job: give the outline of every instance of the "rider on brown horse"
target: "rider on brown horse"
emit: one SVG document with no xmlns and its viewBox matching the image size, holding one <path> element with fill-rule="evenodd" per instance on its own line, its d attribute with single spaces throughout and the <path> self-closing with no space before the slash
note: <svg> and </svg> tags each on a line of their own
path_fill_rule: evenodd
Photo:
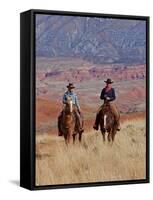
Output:
<svg viewBox="0 0 153 200">
<path fill-rule="evenodd" d="M 105 89 L 104 87 L 101 92 L 100 99 L 109 101 L 111 109 L 114 115 L 116 122 L 117 126 L 117 130 L 120 131 L 120 114 L 114 102 L 112 102 L 116 99 L 115 92 L 115 91 L 111 84 L 114 82 L 110 80 L 112 79 L 107 79 L 107 81 L 103 81 L 106 83 Z M 93 127 L 96 130 L 100 129 L 99 128 L 100 117 L 100 113 L 103 108 L 103 104 L 98 110 L 96 117 L 95 123 Z"/>
<path fill-rule="evenodd" d="M 63 100 L 63 104 L 66 104 L 67 102 L 68 97 L 71 97 L 74 109 L 74 111 L 76 118 L 76 123 L 78 126 L 79 132 L 83 132 L 84 131 L 83 126 L 83 121 L 81 112 L 78 100 L 76 93 L 73 92 L 74 87 L 75 88 L 73 84 L 74 83 L 69 83 L 68 87 L 67 85 L 68 90 L 64 93 Z M 58 124 L 59 136 L 62 136 L 63 134 L 61 130 L 60 129 L 60 122 L 62 118 L 63 114 L 63 109 L 58 118 Z"/>
</svg>

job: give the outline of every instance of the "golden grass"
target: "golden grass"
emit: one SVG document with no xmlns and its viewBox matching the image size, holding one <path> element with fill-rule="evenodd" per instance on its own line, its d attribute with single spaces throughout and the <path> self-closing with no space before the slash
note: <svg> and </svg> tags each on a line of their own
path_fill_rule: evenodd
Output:
<svg viewBox="0 0 153 200">
<path fill-rule="evenodd" d="M 73 183 L 100 182 L 107 181 L 126 180 L 145 179 L 146 174 L 145 173 L 146 169 L 145 162 L 146 139 L 145 128 L 145 122 L 142 118 L 137 120 L 127 121 L 122 125 L 122 130 L 117 133 L 114 144 L 112 145 L 107 142 L 103 143 L 102 136 L 100 132 L 92 131 L 83 135 L 82 145 L 78 141 L 75 145 L 71 144 L 67 149 L 63 138 L 44 134 L 43 135 L 37 134 L 36 139 L 36 185 L 41 185 L 64 184 Z"/>
</svg>

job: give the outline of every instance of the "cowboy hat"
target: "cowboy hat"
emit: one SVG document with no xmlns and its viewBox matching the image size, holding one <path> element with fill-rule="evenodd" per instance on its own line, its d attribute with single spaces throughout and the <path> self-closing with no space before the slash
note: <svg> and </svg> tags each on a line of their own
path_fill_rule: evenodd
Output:
<svg viewBox="0 0 153 200">
<path fill-rule="evenodd" d="M 108 79 L 105 81 L 103 82 L 110 84 L 114 82 L 110 80 L 112 79 Z"/>
<path fill-rule="evenodd" d="M 67 85 L 67 88 L 75 88 L 73 84 L 74 83 L 69 83 L 69 85 Z"/>
</svg>

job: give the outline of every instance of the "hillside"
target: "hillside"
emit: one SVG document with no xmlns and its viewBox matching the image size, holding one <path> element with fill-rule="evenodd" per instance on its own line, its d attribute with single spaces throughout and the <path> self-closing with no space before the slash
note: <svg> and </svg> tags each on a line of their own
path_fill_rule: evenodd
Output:
<svg viewBox="0 0 153 200">
<path fill-rule="evenodd" d="M 107 18 L 85 17 L 64 16 L 56 15 L 36 15 L 36 57 L 75 57 L 91 61 L 95 63 L 145 63 L 145 59 L 146 27 L 145 21 L 139 20 L 128 20 Z"/>
<path fill-rule="evenodd" d="M 54 81 L 67 81 L 80 82 L 87 81 L 91 79 L 94 81 L 95 80 L 100 80 L 109 77 L 116 81 L 137 80 L 144 80 L 146 76 L 146 65 L 144 64 L 129 64 L 131 65 L 125 64 L 95 64 L 76 58 L 69 58 L 71 57 L 63 58 L 59 57 L 57 58 L 38 58 L 36 59 L 37 69 L 37 80 L 43 80 L 49 78 L 50 78 Z"/>
</svg>

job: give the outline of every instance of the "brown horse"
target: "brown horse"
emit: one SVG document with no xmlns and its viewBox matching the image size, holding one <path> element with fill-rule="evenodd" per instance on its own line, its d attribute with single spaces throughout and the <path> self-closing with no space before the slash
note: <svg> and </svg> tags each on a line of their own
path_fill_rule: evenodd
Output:
<svg viewBox="0 0 153 200">
<path fill-rule="evenodd" d="M 115 135 L 117 131 L 117 124 L 116 124 L 114 115 L 111 110 L 110 106 L 110 102 L 106 100 L 105 101 L 103 105 L 102 104 L 102 109 L 100 113 L 100 127 L 103 138 L 104 143 L 105 141 L 105 135 L 106 131 L 108 133 L 108 137 L 107 138 L 109 142 L 111 141 L 113 142 L 115 138 Z"/>
<path fill-rule="evenodd" d="M 65 108 L 64 107 L 62 119 L 60 123 L 60 129 L 61 129 L 64 136 L 65 141 L 67 145 L 69 144 L 72 137 L 73 137 L 73 143 L 75 143 L 75 139 L 77 134 L 79 134 L 79 141 L 81 142 L 82 135 L 83 134 L 78 131 L 77 130 L 76 121 L 76 117 L 75 112 L 78 112 L 75 109 L 73 104 L 72 101 L 71 97 L 68 97 Z"/>
</svg>

